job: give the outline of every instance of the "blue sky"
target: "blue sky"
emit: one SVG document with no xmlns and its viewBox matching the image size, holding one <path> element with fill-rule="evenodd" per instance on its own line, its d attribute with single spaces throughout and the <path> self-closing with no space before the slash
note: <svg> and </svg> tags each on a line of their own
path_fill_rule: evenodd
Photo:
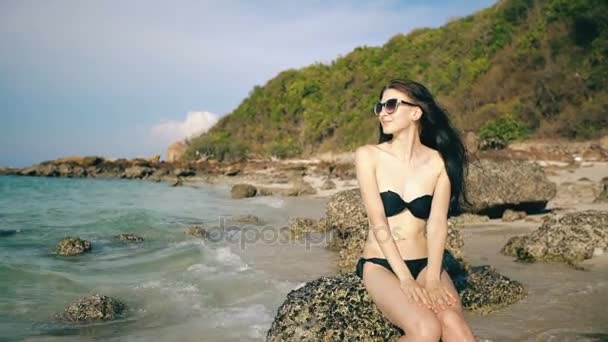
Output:
<svg viewBox="0 0 608 342">
<path fill-rule="evenodd" d="M 450 19 L 467 15 L 492 5 L 494 1 L 485 0 L 455 1 L 225 1 L 45 0 L 0 0 L 0 166 L 27 166 L 45 160 L 74 155 L 99 155 L 111 158 L 164 155 L 168 144 L 207 129 L 220 117 L 229 113 L 245 98 L 254 85 L 262 85 L 282 70 L 301 67 L 317 62 L 328 62 L 351 51 L 358 46 L 380 46 L 396 33 L 406 33 L 416 27 L 439 27 Z"/>
</svg>

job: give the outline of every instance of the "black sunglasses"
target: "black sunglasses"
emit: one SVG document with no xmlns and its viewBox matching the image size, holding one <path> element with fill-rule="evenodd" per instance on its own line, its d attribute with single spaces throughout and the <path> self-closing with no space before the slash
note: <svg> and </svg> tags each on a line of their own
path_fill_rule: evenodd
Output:
<svg viewBox="0 0 608 342">
<path fill-rule="evenodd" d="M 377 102 L 374 106 L 374 112 L 377 116 L 381 113 L 383 106 L 388 114 L 393 114 L 397 109 L 400 103 L 402 103 L 413 106 L 417 106 L 419 105 L 413 103 L 402 100 L 396 98 L 392 98 L 383 103 L 381 102 Z"/>
</svg>

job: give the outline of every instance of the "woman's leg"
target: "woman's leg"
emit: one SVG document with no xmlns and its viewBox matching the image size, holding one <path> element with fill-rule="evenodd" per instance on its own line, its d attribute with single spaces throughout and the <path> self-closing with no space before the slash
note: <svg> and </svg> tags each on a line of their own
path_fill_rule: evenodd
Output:
<svg viewBox="0 0 608 342">
<path fill-rule="evenodd" d="M 441 325 L 435 314 L 429 309 L 422 305 L 410 302 L 400 288 L 398 278 L 391 272 L 382 266 L 369 262 L 365 262 L 363 269 L 363 283 L 368 293 L 376 305 L 386 318 L 405 332 L 405 336 L 402 336 L 398 341 L 431 341 L 435 342 L 439 341 L 441 334 Z"/>
<path fill-rule="evenodd" d="M 457 300 L 456 303 L 437 313 L 436 316 L 441 323 L 442 331 L 442 342 L 461 341 L 476 341 L 472 331 L 464 317 L 462 305 L 459 295 L 448 273 L 444 269 L 440 275 L 440 280 L 448 289 Z M 420 273 L 417 280 L 423 285 L 424 285 L 426 266 Z"/>
</svg>

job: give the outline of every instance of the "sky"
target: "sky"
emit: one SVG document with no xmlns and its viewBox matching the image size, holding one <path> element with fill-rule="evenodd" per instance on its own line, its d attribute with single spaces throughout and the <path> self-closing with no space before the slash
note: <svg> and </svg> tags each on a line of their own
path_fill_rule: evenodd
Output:
<svg viewBox="0 0 608 342">
<path fill-rule="evenodd" d="M 438 27 L 453 19 L 471 14 L 495 3 L 489 0 L 336 1 L 330 0 L 235 1 L 79 0 L 0 0 L 0 166 L 23 167 L 66 156 L 100 155 L 109 158 L 149 157 L 159 153 L 164 160 L 167 147 L 174 142 L 206 131 L 220 118 L 238 107 L 255 85 L 263 85 L 283 70 L 303 67 L 317 62 L 328 63 L 360 46 L 381 46 L 393 36 L 420 27 Z"/>
</svg>

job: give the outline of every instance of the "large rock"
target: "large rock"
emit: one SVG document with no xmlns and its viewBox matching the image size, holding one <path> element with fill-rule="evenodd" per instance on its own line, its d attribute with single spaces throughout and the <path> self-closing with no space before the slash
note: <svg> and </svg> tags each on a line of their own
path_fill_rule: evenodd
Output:
<svg viewBox="0 0 608 342">
<path fill-rule="evenodd" d="M 510 239 L 501 250 L 502 254 L 514 256 L 520 261 L 530 262 L 539 261 L 555 261 L 575 265 L 579 262 L 590 258 L 595 254 L 600 254 L 608 248 L 608 211 L 588 210 L 587 211 L 553 215 L 545 217 L 540 227 L 528 235 L 516 236 Z"/>
<path fill-rule="evenodd" d="M 322 277 L 288 293 L 286 301 L 279 307 L 277 314 L 267 334 L 267 341 L 332 341 L 336 340 L 371 341 L 396 341 L 404 332 L 387 320 L 370 298 L 361 279 L 355 275 L 355 266 L 357 259 L 361 256 L 368 229 L 368 221 L 358 188 L 337 193 L 330 198 L 326 208 L 325 228 L 331 230 L 332 238 L 328 247 L 340 252 L 338 266 L 339 274 L 331 277 Z M 496 310 L 520 300 L 526 292 L 522 284 L 511 280 L 495 272 L 491 266 L 472 266 L 463 258 L 461 250 L 464 243 L 462 236 L 454 223 L 449 220 L 447 241 L 442 263 L 450 276 L 462 299 L 463 306 L 470 310 L 485 313 Z"/>
<path fill-rule="evenodd" d="M 556 196 L 556 184 L 548 180 L 541 166 L 534 162 L 518 160 L 508 160 L 478 159 L 470 163 L 469 170 L 466 180 L 466 189 L 470 205 L 463 204 L 464 211 L 496 217 L 500 217 L 506 209 L 522 210 L 531 213 L 542 211 L 545 207 L 548 201 Z"/>
<path fill-rule="evenodd" d="M 334 276 L 326 276 L 307 283 L 303 286 L 288 293 L 286 300 L 278 309 L 277 314 L 267 333 L 267 341 L 394 341 L 406 333 L 386 319 L 372 300 L 364 286 L 362 280 L 352 273 Z M 468 309 L 485 313 L 498 309 L 517 301 L 525 296 L 526 292 L 521 284 L 510 280 L 496 273 L 488 266 L 480 266 L 472 269 L 465 282 L 455 282 L 456 286 L 461 295 L 463 306 Z M 452 273 L 456 270 L 447 269 L 451 277 L 458 279 L 460 275 Z"/>
<path fill-rule="evenodd" d="M 599 193 L 593 202 L 596 203 L 603 203 L 608 202 L 608 177 L 603 177 L 600 183 L 600 186 Z"/>
<path fill-rule="evenodd" d="M 140 179 L 152 174 L 153 174 L 154 170 L 152 168 L 144 166 L 133 166 L 126 169 L 125 168 L 124 175 L 125 177 L 131 179 Z"/>
<path fill-rule="evenodd" d="M 234 199 L 238 199 L 243 198 L 252 197 L 256 196 L 257 192 L 257 188 L 254 186 L 250 184 L 236 184 L 232 187 L 231 192 L 231 197 Z"/>
<path fill-rule="evenodd" d="M 59 255 L 64 256 L 76 255 L 91 251 L 92 245 L 90 241 L 80 239 L 79 237 L 66 237 L 57 244 L 55 248 L 55 253 Z"/>
<path fill-rule="evenodd" d="M 126 307 L 124 303 L 117 299 L 103 295 L 97 294 L 96 294 L 82 298 L 71 304 L 62 312 L 54 315 L 55 319 L 70 322 L 85 322 L 98 321 L 113 320 L 120 317 L 124 314 Z"/>
<path fill-rule="evenodd" d="M 327 229 L 326 220 L 325 218 L 316 219 L 295 217 L 288 220 L 288 224 L 289 238 L 295 240 L 301 239 L 309 233 L 318 232 L 324 233 Z"/>
</svg>

